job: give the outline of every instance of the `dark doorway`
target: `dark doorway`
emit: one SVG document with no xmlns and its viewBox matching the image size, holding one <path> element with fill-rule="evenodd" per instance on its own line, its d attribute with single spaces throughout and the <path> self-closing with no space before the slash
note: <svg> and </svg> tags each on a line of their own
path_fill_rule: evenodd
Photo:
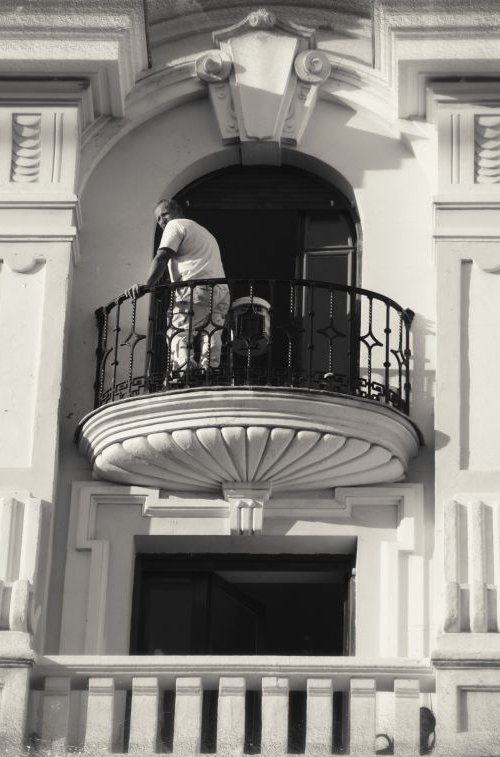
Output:
<svg viewBox="0 0 500 757">
<path fill-rule="evenodd" d="M 356 211 L 351 202 L 336 188 L 321 178 L 302 170 L 290 167 L 255 166 L 247 167 L 238 166 L 225 169 L 199 179 L 179 193 L 176 198 L 185 209 L 185 214 L 208 228 L 219 241 L 227 278 L 306 278 L 352 285 L 356 285 Z"/>
<path fill-rule="evenodd" d="M 307 312 L 328 313 L 332 310 L 327 290 L 318 292 L 315 303 L 311 302 L 305 290 L 299 289 L 291 302 L 290 288 L 284 284 L 274 285 L 272 281 L 301 279 L 355 286 L 358 278 L 359 258 L 357 254 L 357 212 L 351 201 L 330 183 L 306 171 L 286 166 L 236 166 L 221 170 L 195 181 L 176 196 L 188 216 L 212 231 L 220 246 L 226 277 L 231 280 L 232 301 L 248 294 L 251 280 L 252 295 L 272 303 L 272 321 L 275 327 L 271 363 L 275 370 L 286 364 L 290 333 L 296 334 L 296 352 L 303 355 L 304 367 L 309 356 L 307 349 Z M 165 314 L 168 308 L 166 291 L 159 290 L 152 302 L 151 320 L 154 325 L 150 338 L 151 374 L 163 376 L 167 361 Z M 343 292 L 337 292 L 334 311 L 337 347 L 331 369 L 341 377 L 348 374 L 347 334 L 353 317 L 349 311 L 352 303 Z M 310 370 L 321 370 L 327 362 L 329 339 L 326 332 L 319 340 Z M 155 251 L 161 238 L 161 230 L 158 226 L 155 241 Z M 356 357 L 351 349 L 351 362 Z"/>
<path fill-rule="evenodd" d="M 194 555 L 174 556 L 138 555 L 137 560 L 134 593 L 131 654 L 270 654 L 297 655 L 341 655 L 349 652 L 349 584 L 352 572 L 352 558 L 342 556 L 282 556 Z"/>
<path fill-rule="evenodd" d="M 354 600 L 353 571 L 354 557 L 329 555 L 242 555 L 220 554 L 146 555 L 137 555 L 134 588 L 131 645 L 131 654 L 218 654 L 225 655 L 248 654 L 337 656 L 354 653 Z M 306 692 L 291 690 L 289 698 L 288 754 L 303 753 L 305 746 L 306 720 Z M 245 698 L 245 754 L 258 754 L 261 746 L 261 691 L 248 689 Z M 203 694 L 202 731 L 202 752 L 216 753 L 217 689 L 207 689 Z M 341 693 L 334 693 L 332 749 L 339 750 L 346 745 L 346 701 Z M 175 693 L 169 689 L 163 695 L 161 741 L 165 750 L 172 751 Z"/>
</svg>

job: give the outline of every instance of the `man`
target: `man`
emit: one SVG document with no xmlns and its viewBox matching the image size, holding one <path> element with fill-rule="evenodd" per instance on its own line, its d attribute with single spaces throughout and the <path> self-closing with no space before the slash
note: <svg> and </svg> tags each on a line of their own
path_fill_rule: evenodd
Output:
<svg viewBox="0 0 500 757">
<path fill-rule="evenodd" d="M 167 333 L 170 355 L 170 369 L 184 371 L 189 363 L 190 369 L 219 367 L 221 352 L 221 335 L 230 302 L 229 290 L 226 284 L 187 286 L 176 289 L 172 312 Z M 185 218 L 180 205 L 174 200 L 161 200 L 155 208 L 155 217 L 163 232 L 159 247 L 150 267 L 147 280 L 144 284 L 135 284 L 126 293 L 134 298 L 159 281 L 168 266 L 172 282 L 189 281 L 195 279 L 208 279 L 225 278 L 219 247 L 215 237 L 204 227 L 192 220 Z M 196 360 L 192 343 L 197 331 L 201 338 L 199 365 Z"/>
</svg>

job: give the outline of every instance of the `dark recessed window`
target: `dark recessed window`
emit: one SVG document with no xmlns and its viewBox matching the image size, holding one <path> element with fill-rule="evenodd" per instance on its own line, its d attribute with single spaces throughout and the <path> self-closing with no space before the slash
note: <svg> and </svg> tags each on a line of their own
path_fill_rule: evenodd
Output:
<svg viewBox="0 0 500 757">
<path fill-rule="evenodd" d="M 133 615 L 132 654 L 259 654 L 310 655 L 341 655 L 349 652 L 350 631 L 348 618 L 352 615 L 349 590 L 352 571 L 352 558 L 334 556 L 300 558 L 275 555 L 271 557 L 221 555 L 171 557 L 141 555 L 137 557 Z"/>
</svg>

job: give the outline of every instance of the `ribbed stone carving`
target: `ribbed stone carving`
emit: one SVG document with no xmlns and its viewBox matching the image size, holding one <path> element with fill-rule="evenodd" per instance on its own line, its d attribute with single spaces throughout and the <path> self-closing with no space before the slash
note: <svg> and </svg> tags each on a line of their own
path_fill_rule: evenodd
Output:
<svg viewBox="0 0 500 757">
<path fill-rule="evenodd" d="M 475 122 L 475 182 L 481 184 L 495 184 L 500 183 L 500 114 L 495 115 L 481 115 L 476 117 Z"/>
<path fill-rule="evenodd" d="M 94 474 L 98 477 L 118 482 L 152 486 L 173 491 L 221 491 L 221 487 L 243 482 L 249 486 L 270 485 L 274 491 L 321 489 L 338 486 L 381 483 L 400 480 L 404 477 L 409 459 L 418 452 L 418 437 L 411 423 L 400 414 L 371 402 L 327 397 L 320 394 L 267 389 L 253 392 L 235 388 L 159 395 L 100 408 L 83 422 L 80 434 L 80 448 L 91 458 Z"/>
<path fill-rule="evenodd" d="M 17 114 L 12 115 L 12 146 L 11 169 L 11 181 L 21 183 L 28 183 L 37 182 L 39 178 L 41 151 L 41 127 L 42 119 L 41 114 Z"/>
</svg>

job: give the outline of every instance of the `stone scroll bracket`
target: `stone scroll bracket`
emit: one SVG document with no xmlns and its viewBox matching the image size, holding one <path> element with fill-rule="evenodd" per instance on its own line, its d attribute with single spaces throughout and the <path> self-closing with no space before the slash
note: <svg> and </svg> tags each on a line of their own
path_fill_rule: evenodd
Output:
<svg viewBox="0 0 500 757">
<path fill-rule="evenodd" d="M 268 160 L 279 162 L 279 148 L 282 143 L 298 146 L 312 114 L 321 84 L 327 80 L 332 69 L 327 54 L 316 49 L 314 30 L 282 21 L 264 8 L 250 13 L 241 23 L 214 33 L 213 38 L 217 48 L 204 53 L 196 62 L 197 75 L 207 86 L 223 144 L 240 143 L 243 163 L 261 162 L 264 152 Z"/>
</svg>

